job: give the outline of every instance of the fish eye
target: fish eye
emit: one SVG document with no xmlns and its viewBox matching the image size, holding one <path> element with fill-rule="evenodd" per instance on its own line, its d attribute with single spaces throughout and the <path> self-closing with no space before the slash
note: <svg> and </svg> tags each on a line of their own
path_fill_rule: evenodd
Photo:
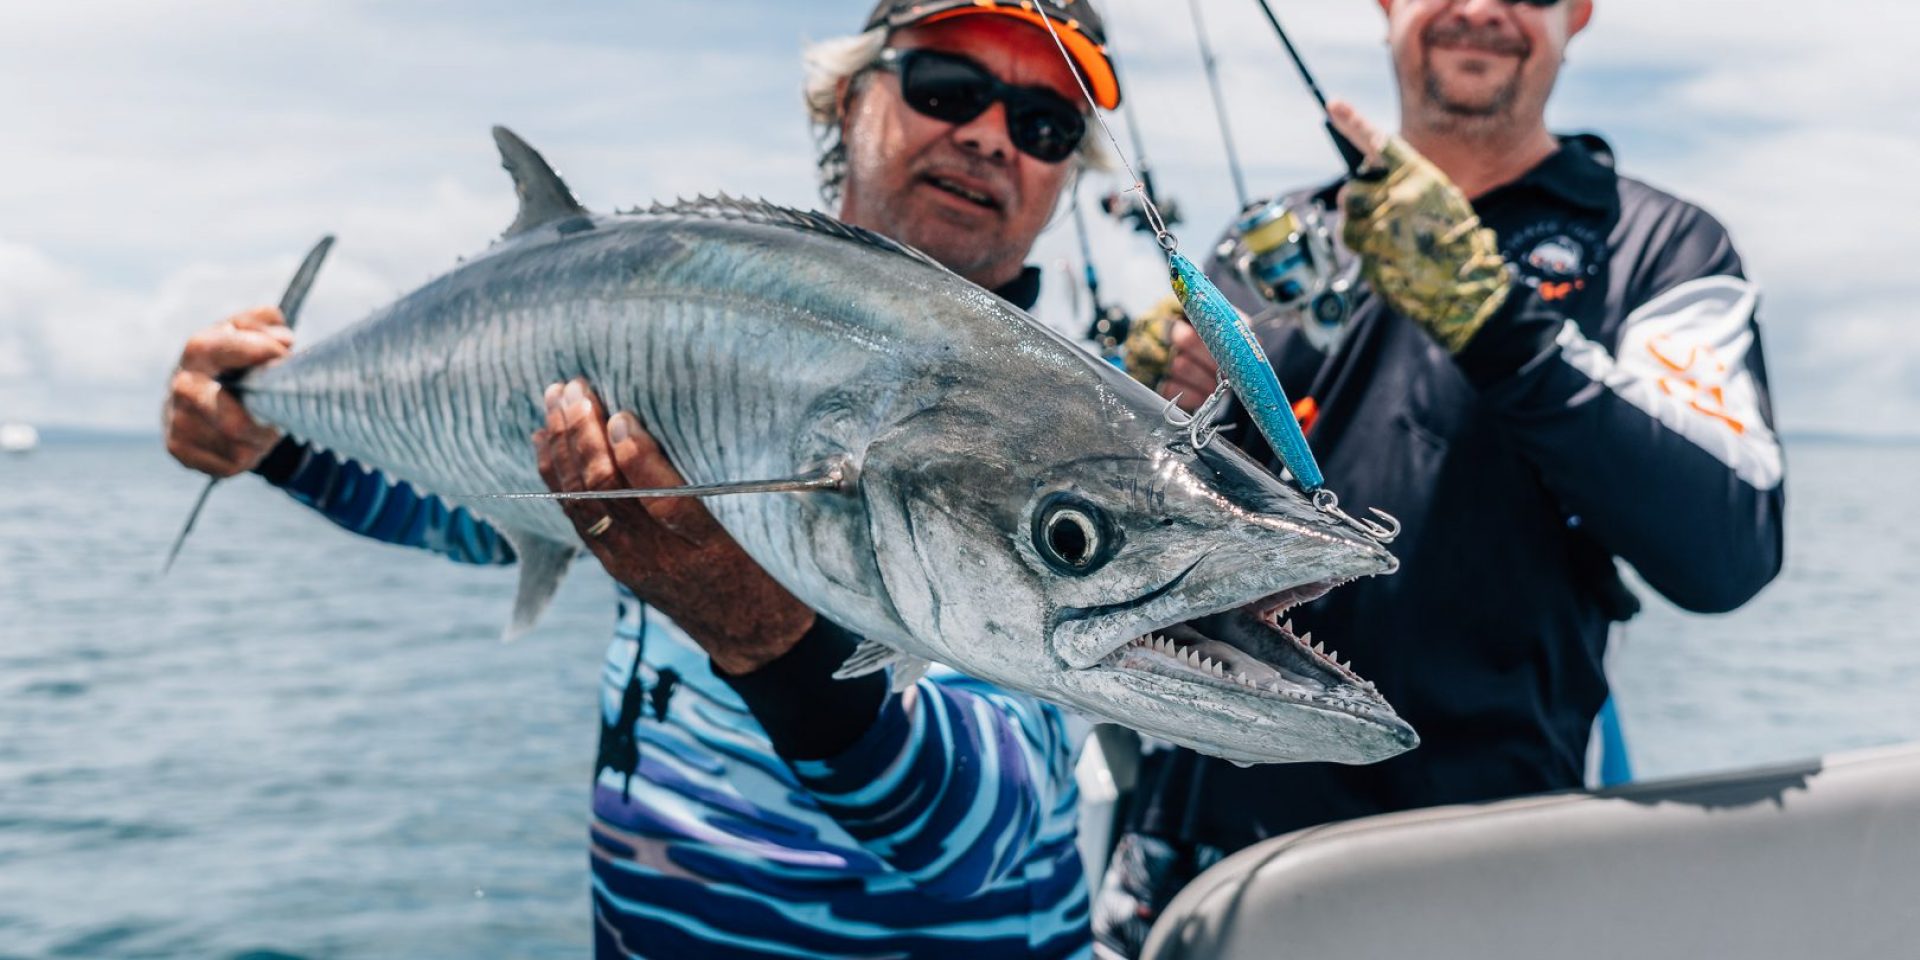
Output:
<svg viewBox="0 0 1920 960">
<path fill-rule="evenodd" d="M 1062 573 L 1079 576 L 1093 572 L 1109 560 L 1118 544 L 1104 513 L 1090 502 L 1073 495 L 1055 494 L 1043 502 L 1035 514 L 1033 537 L 1036 550 L 1049 566 Z"/>
</svg>

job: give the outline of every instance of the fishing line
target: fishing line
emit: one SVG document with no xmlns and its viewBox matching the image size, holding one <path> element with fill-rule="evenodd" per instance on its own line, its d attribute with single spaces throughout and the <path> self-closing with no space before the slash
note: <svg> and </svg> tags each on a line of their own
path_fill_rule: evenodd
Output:
<svg viewBox="0 0 1920 960">
<path fill-rule="evenodd" d="M 1125 192 L 1138 193 L 1157 241 L 1164 250 L 1171 252 L 1177 248 L 1177 242 L 1168 229 L 1165 221 L 1149 193 L 1144 182 L 1108 124 L 1104 115 L 1090 91 L 1080 69 L 1053 25 L 1051 16 L 1043 9 L 1036 7 L 1044 26 L 1067 64 L 1095 119 L 1132 182 L 1132 186 Z"/>
</svg>

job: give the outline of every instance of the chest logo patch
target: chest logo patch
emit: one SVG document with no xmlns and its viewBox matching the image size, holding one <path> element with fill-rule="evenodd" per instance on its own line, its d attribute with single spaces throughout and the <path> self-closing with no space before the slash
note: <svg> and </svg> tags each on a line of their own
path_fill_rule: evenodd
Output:
<svg viewBox="0 0 1920 960">
<path fill-rule="evenodd" d="M 1548 221 L 1530 226 L 1514 233 L 1503 244 L 1503 255 L 1527 284 L 1535 288 L 1543 300 L 1550 302 L 1564 301 L 1588 287 L 1598 275 L 1606 256 L 1603 240 L 1592 227 L 1576 223 Z"/>
<path fill-rule="evenodd" d="M 1540 242 L 1526 256 L 1527 263 L 1545 276 L 1578 277 L 1584 265 L 1584 249 L 1578 241 L 1566 236 L 1557 236 Z"/>
</svg>

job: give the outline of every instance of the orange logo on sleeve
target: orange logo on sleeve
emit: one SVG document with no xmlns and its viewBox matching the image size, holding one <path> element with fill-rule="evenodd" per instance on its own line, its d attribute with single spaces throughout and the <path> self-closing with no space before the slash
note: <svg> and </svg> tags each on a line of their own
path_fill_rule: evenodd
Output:
<svg viewBox="0 0 1920 960">
<path fill-rule="evenodd" d="M 1669 373 L 1658 378 L 1657 383 L 1663 392 L 1684 401 L 1694 410 L 1724 423 L 1738 435 L 1746 431 L 1746 424 L 1730 412 L 1726 403 L 1724 387 L 1729 370 L 1710 346 L 1695 344 L 1674 344 L 1669 334 L 1660 334 L 1647 341 L 1647 352 Z"/>
</svg>

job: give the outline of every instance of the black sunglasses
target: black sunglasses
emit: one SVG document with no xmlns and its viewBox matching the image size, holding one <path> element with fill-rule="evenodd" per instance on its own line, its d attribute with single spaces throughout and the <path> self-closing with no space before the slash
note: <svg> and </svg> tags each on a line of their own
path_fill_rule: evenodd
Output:
<svg viewBox="0 0 1920 960">
<path fill-rule="evenodd" d="M 918 113 L 952 124 L 964 124 L 976 118 L 997 101 L 1005 104 L 1008 135 L 1016 149 L 1049 164 L 1065 161 L 1079 145 L 1086 131 L 1085 120 L 1077 106 L 1051 89 L 1006 84 L 981 65 L 963 56 L 931 50 L 886 48 L 881 53 L 877 66 L 899 73 L 903 100 Z"/>
</svg>

